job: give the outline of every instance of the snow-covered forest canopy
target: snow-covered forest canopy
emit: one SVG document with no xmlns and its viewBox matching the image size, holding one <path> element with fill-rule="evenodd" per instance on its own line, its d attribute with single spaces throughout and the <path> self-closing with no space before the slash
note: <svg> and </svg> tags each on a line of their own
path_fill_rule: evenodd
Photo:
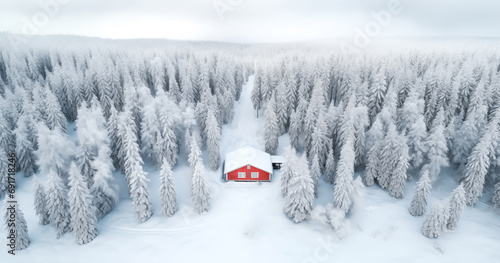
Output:
<svg viewBox="0 0 500 263">
<path fill-rule="evenodd" d="M 111 212 L 120 201 L 118 185 L 125 186 L 137 220 L 144 223 L 154 214 L 172 218 L 178 209 L 173 171 L 181 160 L 189 165 L 190 194 L 193 210 L 200 215 L 212 209 L 209 175 L 220 174 L 226 152 L 221 149 L 223 127 L 233 123 L 235 106 L 240 103 L 244 85 L 252 78 L 251 102 L 255 116 L 263 120 L 263 149 L 272 155 L 284 153 L 285 161 L 277 179 L 281 189 L 283 214 L 296 223 L 305 221 L 323 222 L 342 238 L 346 236 L 349 218 L 362 200 L 367 187 L 380 187 L 395 199 L 411 199 L 407 214 L 426 217 L 420 232 L 427 237 L 439 237 L 447 229 L 456 230 L 463 210 L 487 198 L 492 209 L 500 209 L 500 51 L 494 40 L 464 41 L 464 46 L 451 48 L 448 43 L 408 44 L 403 40 L 380 44 L 363 51 L 355 52 L 330 43 L 270 44 L 239 45 L 210 42 L 190 42 L 133 40 L 121 41 L 65 37 L 41 37 L 40 42 L 12 48 L 3 35 L 0 39 L 0 193 L 3 197 L 7 189 L 7 155 L 15 152 L 18 166 L 17 180 L 33 177 L 32 201 L 41 225 L 51 225 L 58 237 L 72 231 L 78 244 L 88 243 L 99 235 L 98 222 Z M 430 204 L 429 196 L 440 177 L 451 175 L 442 172 L 446 167 L 455 180 L 448 198 Z M 152 179 L 145 168 L 150 165 L 159 171 L 159 189 L 150 189 L 148 182 Z M 325 188 L 329 189 L 328 205 L 313 203 Z M 151 198 L 153 191 L 160 193 L 161 211 L 155 211 Z M 410 197 L 405 195 L 406 183 L 417 181 Z M 27 247 L 27 230 L 26 237 L 18 237 L 19 247 Z M 283 146 L 283 135 L 288 136 L 290 147 Z"/>
</svg>

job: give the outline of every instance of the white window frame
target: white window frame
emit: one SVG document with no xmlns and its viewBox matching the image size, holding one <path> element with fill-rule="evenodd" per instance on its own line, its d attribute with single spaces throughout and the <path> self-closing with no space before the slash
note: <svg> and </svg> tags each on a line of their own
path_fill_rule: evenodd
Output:
<svg viewBox="0 0 500 263">
<path fill-rule="evenodd" d="M 247 169 L 251 169 L 249 164 L 248 166 L 247 164 Z"/>
<path fill-rule="evenodd" d="M 238 172 L 238 177 L 239 179 L 243 179 L 246 178 L 246 172 Z"/>
<path fill-rule="evenodd" d="M 251 178 L 256 179 L 260 178 L 259 177 L 259 172 L 251 172 Z"/>
</svg>

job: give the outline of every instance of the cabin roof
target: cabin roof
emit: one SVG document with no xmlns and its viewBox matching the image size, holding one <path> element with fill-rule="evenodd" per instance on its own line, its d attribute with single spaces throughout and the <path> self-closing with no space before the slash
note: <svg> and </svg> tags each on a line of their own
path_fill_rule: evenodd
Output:
<svg viewBox="0 0 500 263">
<path fill-rule="evenodd" d="M 271 161 L 271 156 L 267 153 L 257 149 L 251 146 L 245 146 L 234 151 L 227 153 L 226 156 L 224 168 L 224 174 L 226 174 L 242 167 L 249 165 L 269 173 L 272 174 L 273 169 Z"/>
</svg>

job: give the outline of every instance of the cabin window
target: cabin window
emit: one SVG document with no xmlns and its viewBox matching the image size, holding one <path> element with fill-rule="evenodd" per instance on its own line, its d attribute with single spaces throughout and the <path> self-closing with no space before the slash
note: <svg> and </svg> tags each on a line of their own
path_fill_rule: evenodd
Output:
<svg viewBox="0 0 500 263">
<path fill-rule="evenodd" d="M 247 169 L 250 169 L 250 165 L 247 165 Z"/>
<path fill-rule="evenodd" d="M 246 178 L 246 173 L 244 172 L 238 172 L 238 178 Z"/>
<path fill-rule="evenodd" d="M 259 172 L 252 172 L 251 174 L 251 178 L 259 178 Z"/>
</svg>

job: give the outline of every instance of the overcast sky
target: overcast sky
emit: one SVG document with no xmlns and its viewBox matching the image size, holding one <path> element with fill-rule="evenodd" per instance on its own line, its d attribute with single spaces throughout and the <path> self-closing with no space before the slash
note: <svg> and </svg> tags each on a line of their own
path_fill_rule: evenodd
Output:
<svg viewBox="0 0 500 263">
<path fill-rule="evenodd" d="M 500 37 L 500 1 L 496 0 L 331 0 L 90 0 L 0 0 L 0 30 L 15 33 L 68 34 L 114 38 L 157 38 L 228 41 L 235 42 L 272 42 L 326 39 L 342 36 L 353 37 L 360 32 L 367 32 L 366 28 L 372 26 L 371 31 L 382 36 L 485 36 Z M 381 25 L 372 13 L 386 13 L 392 11 L 390 19 L 385 15 Z M 387 7 L 391 2 L 399 2 L 397 9 Z M 52 3 L 48 9 L 43 7 L 42 3 Z"/>
</svg>

